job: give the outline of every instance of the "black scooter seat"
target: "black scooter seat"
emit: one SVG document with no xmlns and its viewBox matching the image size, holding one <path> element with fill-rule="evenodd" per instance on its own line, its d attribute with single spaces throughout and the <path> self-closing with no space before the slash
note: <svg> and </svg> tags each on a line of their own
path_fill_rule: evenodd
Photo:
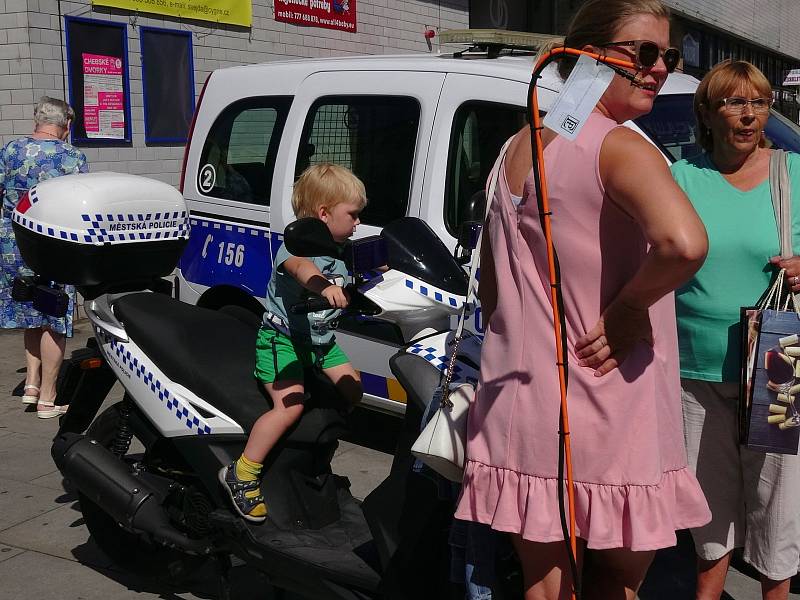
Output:
<svg viewBox="0 0 800 600">
<path fill-rule="evenodd" d="M 251 324 L 223 312 L 197 307 L 158 293 L 136 293 L 123 296 L 115 301 L 113 308 L 115 315 L 124 325 L 129 336 L 169 379 L 185 387 L 235 420 L 248 432 L 258 418 L 272 406 L 270 399 L 253 374 L 255 363 L 255 343 L 258 330 L 257 320 Z M 327 443 L 335 440 L 345 431 L 343 418 L 335 408 L 307 407 L 305 414 L 286 438 L 287 442 L 310 443 Z"/>
</svg>

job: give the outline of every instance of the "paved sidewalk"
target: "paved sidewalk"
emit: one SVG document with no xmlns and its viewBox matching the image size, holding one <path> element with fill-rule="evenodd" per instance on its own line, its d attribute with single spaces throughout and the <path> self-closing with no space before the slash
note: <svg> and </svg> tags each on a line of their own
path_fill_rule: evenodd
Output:
<svg viewBox="0 0 800 600">
<path fill-rule="evenodd" d="M 182 588 L 170 588 L 127 575 L 115 568 L 89 538 L 74 495 L 65 491 L 60 476 L 50 457 L 50 442 L 57 428 L 57 419 L 43 420 L 24 410 L 19 398 L 9 394 L 24 376 L 20 370 L 24 365 L 21 332 L 0 330 L 0 599 L 71 600 L 145 600 L 212 599 L 217 597 L 216 579 L 211 574 Z M 641 594 L 642 600 L 691 600 L 693 596 L 692 542 L 684 536 L 680 548 L 661 553 Z M 388 472 L 391 456 L 342 442 L 335 461 L 335 470 L 351 479 L 354 495 L 363 498 Z M 273 596 L 264 577 L 250 568 L 236 566 L 232 574 L 234 599 L 270 600 Z M 732 569 L 729 579 L 727 600 L 756 600 L 760 598 L 758 582 Z M 75 337 L 68 343 L 68 350 L 83 346 L 90 330 L 85 320 L 76 325 Z M 117 402 L 122 396 L 121 387 L 113 389 L 108 402 Z M 792 594 L 792 600 L 800 600 L 800 594 Z"/>
</svg>

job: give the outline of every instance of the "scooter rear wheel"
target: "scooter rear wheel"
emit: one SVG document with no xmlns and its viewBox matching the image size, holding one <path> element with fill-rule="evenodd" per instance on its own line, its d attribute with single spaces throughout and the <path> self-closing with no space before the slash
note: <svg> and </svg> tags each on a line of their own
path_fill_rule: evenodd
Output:
<svg viewBox="0 0 800 600">
<path fill-rule="evenodd" d="M 79 502 L 86 526 L 94 541 L 113 562 L 128 572 L 154 580 L 175 583 L 187 580 L 191 575 L 202 572 L 210 559 L 206 557 L 195 556 L 151 542 L 144 536 L 129 532 L 122 528 L 103 509 L 79 492 Z M 87 431 L 87 435 L 110 450 L 116 438 L 117 427 L 121 417 L 121 402 L 108 408 L 96 418 Z M 139 450 L 135 430 L 132 445 L 127 458 Z"/>
</svg>

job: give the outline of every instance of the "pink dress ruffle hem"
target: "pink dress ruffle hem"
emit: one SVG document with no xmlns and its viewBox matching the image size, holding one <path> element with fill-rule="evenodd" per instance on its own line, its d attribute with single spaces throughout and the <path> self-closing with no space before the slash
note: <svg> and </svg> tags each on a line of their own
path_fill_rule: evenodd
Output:
<svg viewBox="0 0 800 600">
<path fill-rule="evenodd" d="M 704 525 L 711 515 L 697 510 L 697 498 L 703 496 L 698 482 L 687 468 L 665 472 L 659 485 L 610 485 L 580 482 L 574 482 L 576 513 L 576 536 L 586 541 L 589 549 L 627 548 L 636 551 L 645 551 L 674 546 L 677 542 L 674 531 Z M 456 514 L 457 518 L 486 524 L 499 531 L 521 534 L 524 539 L 540 542 L 553 542 L 564 540 L 560 519 L 556 479 L 522 474 L 512 470 L 489 466 L 473 461 L 467 461 L 464 482 L 470 498 L 464 498 Z"/>
</svg>

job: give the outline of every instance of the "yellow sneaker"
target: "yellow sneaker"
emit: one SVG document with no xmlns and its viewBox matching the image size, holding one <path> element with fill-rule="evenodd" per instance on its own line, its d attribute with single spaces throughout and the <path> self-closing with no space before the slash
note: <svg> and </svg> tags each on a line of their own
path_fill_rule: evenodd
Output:
<svg viewBox="0 0 800 600">
<path fill-rule="evenodd" d="M 223 487 L 227 491 L 237 513 L 245 519 L 250 521 L 259 523 L 265 521 L 267 512 L 263 496 L 260 491 L 260 484 L 258 479 L 248 480 L 241 480 L 236 473 L 236 463 L 234 462 L 219 471 L 218 478 Z"/>
</svg>

